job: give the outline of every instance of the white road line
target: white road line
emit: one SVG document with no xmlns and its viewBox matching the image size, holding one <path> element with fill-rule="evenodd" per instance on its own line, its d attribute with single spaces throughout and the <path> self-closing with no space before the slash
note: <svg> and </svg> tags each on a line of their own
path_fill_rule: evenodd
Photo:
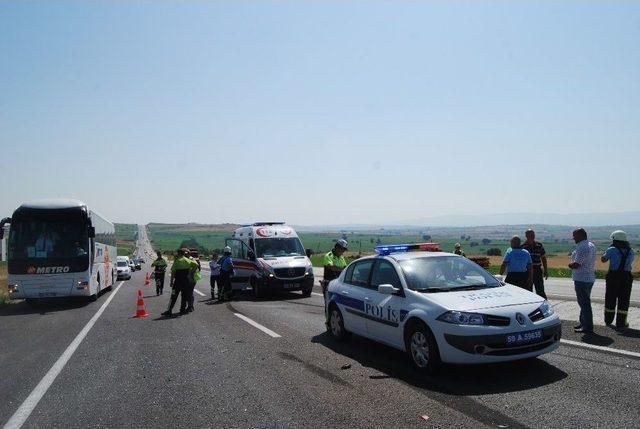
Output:
<svg viewBox="0 0 640 429">
<path fill-rule="evenodd" d="M 310 294 L 317 296 L 323 297 L 324 295 L 320 293 L 313 292 Z"/>
<path fill-rule="evenodd" d="M 640 353 L 624 350 L 595 345 L 563 339 L 560 339 L 561 343 L 563 343 L 574 346 L 600 351 L 638 358 L 640 358 Z"/>
<path fill-rule="evenodd" d="M 243 315 L 238 313 L 234 313 L 234 315 L 243 320 L 249 324 L 262 331 L 268 335 L 274 338 L 279 338 L 282 336 L 256 322 L 249 318 Z"/>
<path fill-rule="evenodd" d="M 39 402 L 58 376 L 88 333 L 105 310 L 124 282 L 120 282 L 116 289 L 110 294 L 105 302 L 75 338 L 43 378 L 5 425 L 3 429 L 18 429 L 24 424 Z"/>
<path fill-rule="evenodd" d="M 194 289 L 194 292 L 200 295 L 200 296 L 204 296 L 202 297 L 206 296 L 205 294 L 196 289 Z"/>
</svg>

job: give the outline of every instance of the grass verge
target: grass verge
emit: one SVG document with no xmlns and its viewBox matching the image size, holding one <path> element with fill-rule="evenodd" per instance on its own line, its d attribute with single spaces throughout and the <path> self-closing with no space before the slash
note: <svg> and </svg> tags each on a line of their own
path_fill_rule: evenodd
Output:
<svg viewBox="0 0 640 429">
<path fill-rule="evenodd" d="M 9 300 L 9 296 L 7 288 L 7 271 L 6 262 L 0 262 L 0 305 L 6 304 Z"/>
</svg>

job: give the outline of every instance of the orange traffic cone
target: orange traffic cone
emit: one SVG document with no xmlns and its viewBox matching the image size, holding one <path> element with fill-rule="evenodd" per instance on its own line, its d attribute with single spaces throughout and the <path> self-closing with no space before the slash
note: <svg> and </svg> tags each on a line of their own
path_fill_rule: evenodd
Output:
<svg viewBox="0 0 640 429">
<path fill-rule="evenodd" d="M 146 285 L 144 286 L 149 286 L 150 284 L 150 275 L 147 271 L 146 275 L 144 284 Z"/>
<path fill-rule="evenodd" d="M 134 317 L 137 318 L 147 317 L 148 313 L 146 311 L 143 299 L 142 292 L 139 288 L 138 290 L 137 307 L 136 313 Z"/>
</svg>

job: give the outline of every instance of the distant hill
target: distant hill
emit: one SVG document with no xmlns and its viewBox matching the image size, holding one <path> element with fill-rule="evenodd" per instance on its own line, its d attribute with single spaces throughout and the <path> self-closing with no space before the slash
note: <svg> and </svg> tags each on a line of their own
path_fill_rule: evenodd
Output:
<svg viewBox="0 0 640 429">
<path fill-rule="evenodd" d="M 508 213 L 484 215 L 457 215 L 430 217 L 391 223 L 394 224 L 424 226 L 472 226 L 495 225 L 518 225 L 535 224 L 581 226 L 631 225 L 640 224 L 640 211 L 632 211 L 630 212 L 592 213 L 558 214 L 552 213 Z"/>
<path fill-rule="evenodd" d="M 176 224 L 154 223 L 150 223 L 146 226 L 158 231 L 165 230 L 188 232 L 220 232 L 233 231 L 242 225 L 229 223 L 221 224 L 202 224 L 196 223 Z"/>
</svg>

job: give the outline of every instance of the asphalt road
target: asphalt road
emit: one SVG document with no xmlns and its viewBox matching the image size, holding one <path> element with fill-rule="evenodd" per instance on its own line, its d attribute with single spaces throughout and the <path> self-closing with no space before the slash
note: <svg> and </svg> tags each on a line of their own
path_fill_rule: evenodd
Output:
<svg viewBox="0 0 640 429">
<path fill-rule="evenodd" d="M 594 339 L 576 337 L 565 323 L 564 337 L 580 344 L 587 342 L 609 347 L 603 351 L 565 343 L 554 353 L 523 362 L 481 366 L 447 366 L 437 378 L 415 374 L 403 353 L 358 337 L 339 345 L 324 332 L 322 297 L 316 294 L 304 299 L 299 293 L 288 293 L 257 302 L 245 294 L 227 305 L 210 301 L 207 277 L 197 285 L 196 312 L 171 319 L 160 317 L 170 295 L 156 296 L 143 283 L 149 260 L 144 268 L 114 292 L 105 292 L 96 303 L 54 299 L 30 308 L 24 301 L 0 309 L 0 426 L 9 421 L 93 316 L 112 298 L 87 335 L 34 405 L 22 427 L 254 427 L 258 428 L 373 427 L 611 427 L 637 427 L 640 416 L 640 356 L 618 354 L 610 349 L 640 352 L 640 331 L 630 330 L 623 334 L 600 327 Z M 134 319 L 137 289 L 142 289 L 149 318 Z"/>
</svg>

